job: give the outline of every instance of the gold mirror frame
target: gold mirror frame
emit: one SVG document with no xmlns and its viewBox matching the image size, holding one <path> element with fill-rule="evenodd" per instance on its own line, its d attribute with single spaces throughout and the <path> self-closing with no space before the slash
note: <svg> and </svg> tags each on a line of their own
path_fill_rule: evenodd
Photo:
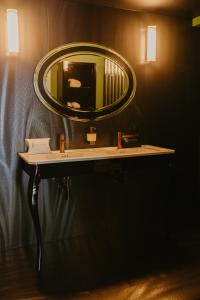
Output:
<svg viewBox="0 0 200 300">
<path fill-rule="evenodd" d="M 39 100 L 51 111 L 61 116 L 69 118 L 73 120 L 87 122 L 87 121 L 96 120 L 94 121 L 100 120 L 114 116 L 123 110 L 131 102 L 134 97 L 136 90 L 136 78 L 135 73 L 130 65 L 120 54 L 113 50 L 104 46 L 93 43 L 69 43 L 56 48 L 47 53 L 39 62 L 36 67 L 34 75 L 34 86 L 36 94 Z M 104 57 L 110 60 L 120 67 L 125 73 L 128 81 L 126 82 L 128 83 L 124 93 L 119 99 L 110 105 L 91 111 L 87 110 L 81 110 L 65 106 L 58 102 L 48 91 L 47 84 L 46 85 L 48 72 L 55 63 L 69 57 L 82 54 L 86 55 L 87 53 Z"/>
</svg>

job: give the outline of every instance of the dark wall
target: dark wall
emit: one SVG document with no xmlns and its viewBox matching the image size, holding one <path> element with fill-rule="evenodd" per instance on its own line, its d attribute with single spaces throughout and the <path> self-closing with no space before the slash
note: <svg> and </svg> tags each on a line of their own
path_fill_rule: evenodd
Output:
<svg viewBox="0 0 200 300">
<path fill-rule="evenodd" d="M 177 151 L 173 179 L 173 191 L 169 205 L 172 226 L 181 226 L 188 217 L 187 212 L 192 217 L 197 205 L 195 198 L 197 175 L 197 116 L 195 70 L 196 58 L 193 54 L 195 46 L 190 20 L 161 15 L 140 13 L 115 9 L 76 4 L 72 2 L 52 0 L 34 1 L 13 1 L 20 13 L 21 52 L 18 57 L 5 57 L 5 46 L 1 46 L 0 80 L 1 110 L 1 138 L 0 161 L 1 178 L 0 193 L 0 228 L 2 248 L 24 245 L 35 241 L 32 225 L 26 201 L 27 175 L 21 172 L 18 163 L 17 152 L 24 152 L 24 138 L 50 137 L 52 149 L 56 147 L 58 133 L 65 132 L 69 148 L 86 147 L 85 138 L 86 131 L 91 124 L 97 128 L 97 147 L 116 145 L 117 130 L 131 131 L 135 125 L 139 128 L 142 141 L 146 143 L 174 148 Z M 113 118 L 95 123 L 83 123 L 67 120 L 50 112 L 37 100 L 33 87 L 33 75 L 36 64 L 50 49 L 72 41 L 96 42 L 112 48 L 122 54 L 130 63 L 136 72 L 137 82 L 137 90 L 134 100 L 125 111 Z M 129 207 L 135 213 L 127 227 L 127 236 L 141 226 L 141 213 L 147 228 L 159 214 L 159 202 L 167 194 L 166 176 L 146 171 L 145 175 L 141 173 L 134 175 L 134 185 L 128 184 L 135 196 L 131 206 L 125 202 L 130 195 L 122 192 L 125 187 L 109 177 L 72 177 L 70 198 L 66 202 L 67 192 L 56 180 L 44 181 L 41 185 L 39 206 L 44 240 L 49 241 L 80 236 L 101 235 L 109 228 L 110 239 L 117 240 L 122 222 L 120 212 L 123 211 L 124 220 L 130 215 Z M 156 23 L 158 47 L 156 63 L 146 64 L 141 59 L 141 39 L 145 26 Z M 2 6 L 2 10 L 12 3 L 5 0 Z M 140 194 L 146 184 L 146 193 Z M 148 219 L 149 208 L 153 215 Z M 148 197 L 149 202 L 143 201 Z M 160 194 L 155 193 L 159 190 Z"/>
</svg>

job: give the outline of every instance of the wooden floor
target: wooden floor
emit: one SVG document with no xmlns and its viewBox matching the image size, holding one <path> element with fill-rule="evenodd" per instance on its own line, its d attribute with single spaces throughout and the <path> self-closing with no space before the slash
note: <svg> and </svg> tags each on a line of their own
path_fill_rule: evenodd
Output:
<svg viewBox="0 0 200 300">
<path fill-rule="evenodd" d="M 35 254 L 34 249 L 16 249 L 1 255 L 0 262 L 0 299 L 21 299 L 42 300 L 46 299 L 93 300 L 186 300 L 195 300 L 200 299 L 200 243 L 196 241 L 190 241 L 190 243 L 166 246 L 159 249 L 158 247 L 147 255 L 135 256 L 131 260 L 124 254 L 120 257 L 105 257 L 104 248 L 101 249 L 99 257 L 82 255 L 75 252 L 73 257 L 68 255 L 71 251 L 72 245 L 68 242 L 57 244 L 49 244 L 45 246 L 45 260 L 41 274 L 37 274 L 34 269 L 34 258 Z"/>
</svg>

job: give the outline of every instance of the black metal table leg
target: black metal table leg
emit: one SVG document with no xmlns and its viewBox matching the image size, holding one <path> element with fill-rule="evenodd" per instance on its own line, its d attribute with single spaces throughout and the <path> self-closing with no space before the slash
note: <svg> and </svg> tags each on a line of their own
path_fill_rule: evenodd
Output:
<svg viewBox="0 0 200 300">
<path fill-rule="evenodd" d="M 39 272 L 41 270 L 42 250 L 42 237 L 40 224 L 38 210 L 38 195 L 40 179 L 40 175 L 38 171 L 38 166 L 36 165 L 34 169 L 34 171 L 30 177 L 29 181 L 28 190 L 28 197 L 29 207 L 30 209 L 33 222 L 36 235 L 37 243 L 37 251 L 36 270 Z"/>
</svg>

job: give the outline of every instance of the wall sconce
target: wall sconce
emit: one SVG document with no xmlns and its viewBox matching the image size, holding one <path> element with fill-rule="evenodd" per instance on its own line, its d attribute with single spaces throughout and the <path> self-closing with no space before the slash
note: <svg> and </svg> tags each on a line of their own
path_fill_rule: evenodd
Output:
<svg viewBox="0 0 200 300">
<path fill-rule="evenodd" d="M 194 17 L 192 20 L 192 26 L 195 27 L 200 27 L 200 16 L 196 16 L 198 17 Z"/>
<path fill-rule="evenodd" d="M 152 26 L 147 26 L 147 36 L 146 53 L 146 58 L 147 62 L 151 62 L 156 61 L 156 25 L 150 25 Z"/>
<path fill-rule="evenodd" d="M 7 51 L 9 55 L 15 55 L 19 53 L 19 35 L 18 16 L 18 11 L 15 9 L 7 9 L 6 12 L 6 24 L 7 42 Z"/>
</svg>

